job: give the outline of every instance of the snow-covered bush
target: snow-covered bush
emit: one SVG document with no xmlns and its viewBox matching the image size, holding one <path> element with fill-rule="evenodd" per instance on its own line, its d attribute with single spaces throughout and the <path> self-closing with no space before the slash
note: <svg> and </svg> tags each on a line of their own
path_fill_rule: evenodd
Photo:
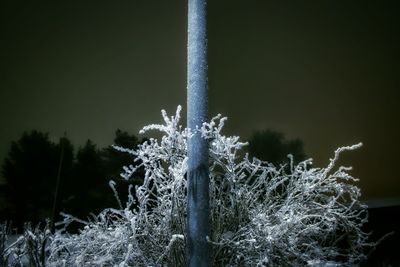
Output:
<svg viewBox="0 0 400 267">
<path fill-rule="evenodd" d="M 241 150 L 246 144 L 239 141 L 238 137 L 225 137 L 221 132 L 226 119 L 218 115 L 198 129 L 209 142 L 210 186 L 210 198 L 212 233 L 208 239 L 212 247 L 213 266 L 283 266 L 316 265 L 328 262 L 339 262 L 343 265 L 353 265 L 365 258 L 364 249 L 374 244 L 366 242 L 368 235 L 360 229 L 367 219 L 366 206 L 359 202 L 360 190 L 353 183 L 357 180 L 348 173 L 350 167 L 334 167 L 341 152 L 358 148 L 361 144 L 339 148 L 326 168 L 312 168 L 312 160 L 307 160 L 295 166 L 289 155 L 288 166 L 275 166 L 257 159 L 242 155 Z M 79 234 L 70 235 L 61 231 L 57 232 L 52 239 L 48 261 L 50 266 L 185 266 L 185 256 L 187 141 L 193 133 L 179 125 L 181 107 L 177 108 L 176 116 L 169 117 L 163 110 L 164 125 L 155 124 L 144 127 L 141 133 L 156 129 L 164 134 L 160 140 L 150 139 L 135 149 L 115 147 L 119 151 L 131 154 L 134 161 L 140 163 L 134 166 L 125 166 L 121 176 L 127 180 L 140 168 L 145 170 L 144 184 L 135 188 L 130 187 L 128 202 L 118 210 L 107 209 L 87 222 Z M 64 225 L 76 219 L 65 214 Z"/>
<path fill-rule="evenodd" d="M 7 251 L 8 250 L 8 246 L 9 238 L 11 234 L 11 230 L 10 225 L 8 222 L 3 222 L 5 223 L 0 223 L 0 266 L 6 266 L 8 262 L 9 254 Z"/>
<path fill-rule="evenodd" d="M 25 223 L 22 236 L 14 236 L 16 240 L 11 240 L 11 225 L 6 223 L 0 225 L 0 237 L 1 235 L 0 254 L 1 258 L 0 266 L 16 266 L 20 267 L 25 266 L 42 267 L 46 266 L 47 258 L 49 254 L 49 249 L 48 242 L 50 242 L 52 235 L 50 229 L 50 224 L 48 220 L 43 228 L 39 223 L 34 229 L 30 223 Z"/>
</svg>

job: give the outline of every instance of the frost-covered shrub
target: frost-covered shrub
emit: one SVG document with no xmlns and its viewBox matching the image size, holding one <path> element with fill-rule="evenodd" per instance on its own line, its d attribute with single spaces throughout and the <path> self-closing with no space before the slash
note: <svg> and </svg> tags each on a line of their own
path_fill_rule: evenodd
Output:
<svg viewBox="0 0 400 267">
<path fill-rule="evenodd" d="M 6 266 L 8 263 L 9 254 L 8 251 L 8 246 L 9 238 L 11 234 L 11 228 L 9 223 L 7 222 L 3 222 L 5 223 L 0 223 L 0 266 Z"/>
<path fill-rule="evenodd" d="M 239 137 L 225 137 L 221 132 L 226 119 L 218 115 L 198 129 L 209 142 L 210 198 L 212 233 L 208 239 L 212 247 L 213 266 L 285 266 L 316 265 L 328 262 L 339 262 L 343 265 L 354 265 L 364 258 L 364 249 L 372 244 L 367 242 L 367 234 L 361 231 L 361 227 L 367 220 L 366 206 L 359 202 L 360 190 L 353 184 L 357 180 L 348 173 L 350 167 L 334 167 L 341 152 L 358 148 L 361 144 L 337 149 L 327 168 L 312 168 L 311 159 L 294 166 L 290 156 L 288 166 L 274 166 L 266 162 L 241 156 L 241 150 L 246 144 L 239 141 Z M 49 266 L 185 266 L 185 258 L 187 141 L 193 133 L 179 124 L 181 110 L 179 106 L 176 115 L 169 118 L 163 110 L 164 125 L 148 125 L 142 129 L 142 133 L 152 130 L 157 130 L 163 133 L 161 140 L 150 139 L 135 149 L 115 147 L 119 151 L 129 153 L 138 164 L 124 167 L 123 178 L 128 179 L 140 168 L 144 169 L 145 176 L 143 185 L 129 188 L 129 200 L 119 209 L 107 209 L 87 222 L 79 234 L 71 235 L 60 231 L 55 234 L 49 246 L 50 254 L 48 261 Z M 64 225 L 76 219 L 66 214 Z"/>
<path fill-rule="evenodd" d="M 294 166 L 289 156 L 289 166 L 275 166 L 259 160 L 241 156 L 240 151 L 245 144 L 240 142 L 238 137 L 226 137 L 221 134 L 225 119 L 217 116 L 197 130 L 210 142 L 210 197 L 212 234 L 208 239 L 213 247 L 213 264 L 220 266 L 253 266 L 318 265 L 329 262 L 353 265 L 364 258 L 364 248 L 373 244 L 367 242 L 367 235 L 360 230 L 367 218 L 366 207 L 358 201 L 360 191 L 353 183 L 355 179 L 348 174 L 350 168 L 334 167 L 341 151 L 356 149 L 358 145 L 338 149 L 327 168 L 311 168 L 311 159 Z M 32 229 L 28 224 L 24 234 L 8 247 L 4 246 L 6 227 L 2 227 L 1 243 L 2 261 L 7 263 L 10 259 L 16 266 L 28 263 L 33 266 L 43 266 L 45 260 L 49 266 L 185 266 L 186 192 L 186 142 L 192 133 L 179 126 L 180 112 L 179 107 L 176 116 L 170 118 L 163 112 L 165 125 L 149 125 L 141 131 L 158 130 L 165 134 L 160 141 L 151 139 L 134 150 L 116 147 L 120 151 L 130 153 L 140 165 L 124 167 L 123 178 L 128 179 L 139 167 L 145 170 L 144 184 L 134 189 L 130 186 L 128 202 L 124 206 L 120 202 L 120 209 L 107 209 L 89 221 L 83 221 L 65 214 L 65 226 L 72 221 L 82 222 L 85 226 L 78 235 L 70 235 L 60 230 L 51 237 L 49 230 Z M 114 182 L 110 182 L 114 192 Z"/>
<path fill-rule="evenodd" d="M 11 225 L 6 223 L 0 225 L 0 230 L 1 242 L 0 251 L 1 259 L 0 266 L 18 266 L 20 267 L 25 266 L 42 267 L 46 266 L 46 263 L 49 252 L 48 242 L 50 242 L 52 235 L 50 229 L 50 224 L 48 220 L 43 228 L 39 223 L 34 229 L 29 222 L 24 224 L 23 235 L 17 236 L 15 240 L 8 240 L 11 236 Z"/>
</svg>

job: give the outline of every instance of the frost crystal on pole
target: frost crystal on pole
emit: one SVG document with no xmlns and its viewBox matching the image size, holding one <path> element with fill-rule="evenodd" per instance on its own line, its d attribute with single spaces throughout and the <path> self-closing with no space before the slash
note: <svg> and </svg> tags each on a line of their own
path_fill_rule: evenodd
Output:
<svg viewBox="0 0 400 267">
<path fill-rule="evenodd" d="M 188 111 L 187 116 L 187 120 L 188 128 L 195 134 L 188 141 L 188 171 L 187 176 L 188 182 L 187 225 L 188 234 L 187 240 L 188 266 L 210 266 L 210 258 L 209 245 L 206 238 L 210 234 L 209 209 L 209 175 L 208 152 L 208 141 L 203 138 L 200 133 L 195 131 L 196 128 L 200 128 L 207 119 L 207 56 L 206 33 L 206 0 L 188 0 L 188 39 L 187 100 Z"/>
</svg>

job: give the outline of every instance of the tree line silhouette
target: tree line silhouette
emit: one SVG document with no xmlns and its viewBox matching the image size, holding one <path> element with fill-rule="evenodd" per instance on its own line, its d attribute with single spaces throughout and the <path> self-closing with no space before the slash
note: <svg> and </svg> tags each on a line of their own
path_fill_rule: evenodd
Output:
<svg viewBox="0 0 400 267">
<path fill-rule="evenodd" d="M 115 207 L 117 203 L 108 185 L 110 179 L 118 179 L 122 165 L 135 164 L 129 155 L 114 151 L 111 147 L 99 149 L 93 141 L 89 140 L 74 153 L 74 148 L 70 140 L 64 136 L 58 143 L 51 142 L 48 134 L 37 131 L 25 132 L 18 141 L 13 141 L 9 151 L 2 165 L 2 174 L 5 179 L 5 184 L 3 188 L 3 195 L 5 202 L 1 211 L 1 220 L 11 220 L 14 226 L 20 227 L 26 221 L 37 223 L 47 218 L 60 219 L 59 212 L 65 212 L 84 219 L 92 212 L 97 213 L 107 207 Z M 146 139 L 139 140 L 136 136 L 120 130 L 115 131 L 114 144 L 121 146 L 133 148 Z M 116 186 L 122 198 L 127 194 L 121 192 L 128 187 L 127 182 L 120 178 Z M 128 183 L 133 184 L 140 184 L 140 177 L 135 177 Z"/>
<path fill-rule="evenodd" d="M 16 141 L 12 141 L 9 151 L 2 165 L 2 174 L 5 179 L 5 183 L 1 189 L 5 203 L 0 207 L 0 221 L 12 221 L 13 225 L 20 229 L 24 222 L 30 221 L 35 224 L 49 218 L 55 221 L 61 220 L 60 212 L 68 213 L 85 220 L 92 213 L 96 214 L 106 208 L 117 208 L 118 204 L 109 186 L 110 179 L 117 181 L 116 188 L 122 203 L 126 201 L 127 192 L 129 184 L 140 185 L 143 180 L 141 170 L 127 182 L 119 176 L 123 165 L 138 165 L 129 154 L 116 151 L 112 147 L 100 148 L 92 141 L 88 139 L 83 146 L 78 147 L 76 151 L 72 143 L 67 137 L 61 137 L 58 143 L 50 141 L 48 134 L 34 130 L 30 132 L 26 132 Z M 249 141 L 248 154 L 277 165 L 287 162 L 287 154 L 293 154 L 295 161 L 298 162 L 305 159 L 305 155 L 302 141 L 298 139 L 292 140 L 286 140 L 283 134 L 275 131 L 267 130 L 254 132 Z M 140 139 L 134 135 L 118 129 L 115 133 L 113 144 L 128 148 L 134 148 L 148 139 Z"/>
</svg>

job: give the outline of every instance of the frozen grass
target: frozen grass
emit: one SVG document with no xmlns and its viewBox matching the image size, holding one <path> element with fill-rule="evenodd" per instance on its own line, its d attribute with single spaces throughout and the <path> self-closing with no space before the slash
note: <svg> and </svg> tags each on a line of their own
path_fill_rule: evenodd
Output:
<svg viewBox="0 0 400 267">
<path fill-rule="evenodd" d="M 211 244 L 213 266 L 323 266 L 338 264 L 342 266 L 352 266 L 365 259 L 365 252 L 376 244 L 367 242 L 368 235 L 360 229 L 367 220 L 366 206 L 359 202 L 360 190 L 355 184 L 357 180 L 349 174 L 351 168 L 335 166 L 341 152 L 358 148 L 361 144 L 339 148 L 326 168 L 313 168 L 311 159 L 294 166 L 290 154 L 287 166 L 275 166 L 255 158 L 241 157 L 241 149 L 246 145 L 236 137 L 228 137 L 221 134 L 226 119 L 218 115 L 198 129 L 203 137 L 209 141 L 210 185 L 210 200 L 212 233 L 207 239 Z M 135 167 L 126 165 L 121 176 L 127 180 L 139 169 L 143 169 L 145 174 L 143 185 L 129 188 L 127 203 L 121 203 L 120 209 L 107 209 L 88 221 L 79 220 L 67 214 L 59 226 L 65 226 L 74 221 L 80 221 L 84 226 L 79 234 L 69 234 L 61 229 L 51 236 L 32 232 L 33 236 L 40 235 L 35 239 L 40 245 L 46 237 L 48 242 L 45 248 L 46 266 L 185 266 L 186 218 L 186 195 L 187 141 L 194 133 L 179 125 L 181 110 L 179 106 L 175 115 L 170 117 L 163 111 L 164 124 L 145 126 L 141 132 L 156 130 L 164 134 L 160 140 L 150 139 L 136 149 L 114 147 L 119 151 L 131 154 L 134 161 L 140 163 Z M 31 237 L 25 235 L 24 243 Z"/>
</svg>

